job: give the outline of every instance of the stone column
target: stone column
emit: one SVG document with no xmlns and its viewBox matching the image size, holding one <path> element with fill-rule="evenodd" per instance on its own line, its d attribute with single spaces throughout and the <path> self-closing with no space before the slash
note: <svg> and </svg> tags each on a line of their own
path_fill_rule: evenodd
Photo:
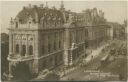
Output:
<svg viewBox="0 0 128 82">
<path fill-rule="evenodd" d="M 8 75 L 9 79 L 10 81 L 13 77 L 12 72 L 12 64 L 13 63 L 9 62 L 9 77 Z"/>
<path fill-rule="evenodd" d="M 108 40 L 108 36 L 107 32 L 110 30 L 106 27 L 105 38 L 106 36 L 106 42 Z"/>
<path fill-rule="evenodd" d="M 25 56 L 29 56 L 29 51 L 28 40 L 28 35 L 26 35 L 26 52 Z"/>
<path fill-rule="evenodd" d="M 38 31 L 36 31 L 35 36 L 35 47 L 34 45 L 35 49 L 34 48 L 35 51 L 35 57 L 39 58 L 38 57 L 39 51 L 39 36 Z"/>
<path fill-rule="evenodd" d="M 66 27 L 65 31 L 64 35 L 65 33 L 64 38 L 65 36 L 64 41 L 65 39 L 64 44 L 64 65 L 68 65 L 69 61 L 68 62 L 69 58 L 68 60 L 69 51 L 68 48 L 69 50 L 70 40 L 70 32 L 68 28 L 67 29 Z"/>
<path fill-rule="evenodd" d="M 59 35 L 60 37 L 59 32 L 57 32 L 57 34 L 56 45 L 57 50 L 59 50 Z"/>
<path fill-rule="evenodd" d="M 51 38 L 51 52 L 54 52 L 54 33 L 52 33 Z"/>
<path fill-rule="evenodd" d="M 13 37 L 10 29 L 9 36 L 9 55 L 12 55 L 13 53 Z"/>
<path fill-rule="evenodd" d="M 49 40 L 50 48 L 50 54 L 52 51 L 52 36 L 50 32 L 49 36 Z"/>
<path fill-rule="evenodd" d="M 52 66 L 55 67 L 55 56 L 52 56 L 52 61 L 53 59 L 52 63 Z"/>
<path fill-rule="evenodd" d="M 23 35 L 18 36 L 20 37 L 19 49 L 19 53 L 21 56 L 22 52 L 22 38 L 21 40 L 22 36 Z"/>
<path fill-rule="evenodd" d="M 48 35 L 45 34 L 45 54 L 48 54 Z"/>
<path fill-rule="evenodd" d="M 13 53 L 15 56 L 15 35 L 13 33 L 12 37 L 13 35 Z"/>
<path fill-rule="evenodd" d="M 86 39 L 85 32 L 86 29 L 84 28 L 83 32 L 84 30 L 83 34 L 84 42 L 84 53 L 86 53 L 86 47 L 85 49 L 86 43 L 85 44 Z"/>
<path fill-rule="evenodd" d="M 112 37 L 111 34 L 111 28 L 109 28 L 109 39 L 110 41 Z"/>
<path fill-rule="evenodd" d="M 73 63 L 72 54 L 73 56 L 72 51 L 73 53 L 73 49 L 71 49 L 70 54 L 70 58 L 69 65 L 72 65 Z"/>
<path fill-rule="evenodd" d="M 109 41 L 110 37 L 110 28 L 107 28 L 107 38 Z M 109 32 L 109 33 L 108 34 L 108 32 Z"/>
<path fill-rule="evenodd" d="M 37 74 L 38 72 L 38 63 L 39 51 L 39 32 L 37 31 L 35 32 L 34 41 L 35 41 L 34 48 L 34 52 L 35 58 L 34 56 L 35 59 L 33 63 L 33 65 L 34 73 Z"/>
<path fill-rule="evenodd" d="M 63 30 L 61 37 L 62 38 L 61 41 L 62 39 L 61 43 L 61 47 L 63 50 L 64 46 L 63 48 L 64 42 L 64 32 Z"/>
</svg>

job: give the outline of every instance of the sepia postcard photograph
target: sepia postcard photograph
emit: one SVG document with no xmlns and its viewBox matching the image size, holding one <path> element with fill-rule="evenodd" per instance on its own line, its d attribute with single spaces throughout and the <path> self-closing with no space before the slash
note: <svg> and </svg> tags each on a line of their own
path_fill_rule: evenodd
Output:
<svg viewBox="0 0 128 82">
<path fill-rule="evenodd" d="M 108 81 L 114 82 L 118 81 L 119 82 L 126 82 L 128 78 L 128 67 L 127 69 L 128 62 L 127 57 L 128 59 L 127 50 L 128 52 L 127 41 L 128 32 L 127 23 L 127 0 L 120 1 L 108 0 L 110 1 L 104 0 L 90 0 L 92 1 L 86 0 L 80 0 L 82 1 L 76 0 L 44 0 L 40 1 L 28 0 L 24 0 L 6 1 L 2 0 L 0 3 L 0 40 L 1 46 L 0 44 L 1 51 L 0 49 L 1 57 L 1 74 L 0 72 L 2 82 L 17 82 L 21 81 L 25 82 L 30 81 L 38 81 L 43 82 L 50 81 L 50 82 L 54 81 L 62 82 L 60 81 L 75 82 L 73 81 L 80 82 L 88 82 L 92 81 L 97 82 L 110 82 Z"/>
</svg>

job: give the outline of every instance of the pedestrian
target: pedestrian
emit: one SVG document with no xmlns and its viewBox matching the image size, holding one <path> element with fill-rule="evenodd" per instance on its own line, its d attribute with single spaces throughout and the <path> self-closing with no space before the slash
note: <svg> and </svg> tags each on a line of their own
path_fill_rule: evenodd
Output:
<svg viewBox="0 0 128 82">
<path fill-rule="evenodd" d="M 92 54 L 91 59 L 93 59 L 93 55 Z"/>
</svg>

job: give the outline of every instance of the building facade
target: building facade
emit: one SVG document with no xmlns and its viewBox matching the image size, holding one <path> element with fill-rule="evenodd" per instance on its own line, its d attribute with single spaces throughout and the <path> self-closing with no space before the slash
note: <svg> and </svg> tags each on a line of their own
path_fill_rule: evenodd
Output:
<svg viewBox="0 0 128 82">
<path fill-rule="evenodd" d="M 110 31 L 107 25 L 88 25 L 84 22 L 86 22 L 86 17 L 84 17 L 84 14 L 67 11 L 65 9 L 63 4 L 62 2 L 60 9 L 56 9 L 55 7 L 49 9 L 47 5 L 45 7 L 42 5 L 38 6 L 34 5 L 34 6 L 29 5 L 28 7 L 23 7 L 23 8 L 18 14 L 15 19 L 11 19 L 9 31 L 9 53 L 8 57 L 9 63 L 9 77 L 16 76 L 14 73 L 17 68 L 17 65 L 22 65 L 25 67 L 26 65 L 32 75 L 37 74 L 43 69 L 53 69 L 58 66 L 60 65 L 64 65 L 68 66 L 69 65 L 73 65 L 73 64 L 77 58 L 78 59 L 80 55 L 85 53 L 86 51 L 87 45 L 88 43 L 89 48 L 97 48 L 100 43 L 104 40 L 107 40 L 110 35 L 109 34 Z"/>
</svg>

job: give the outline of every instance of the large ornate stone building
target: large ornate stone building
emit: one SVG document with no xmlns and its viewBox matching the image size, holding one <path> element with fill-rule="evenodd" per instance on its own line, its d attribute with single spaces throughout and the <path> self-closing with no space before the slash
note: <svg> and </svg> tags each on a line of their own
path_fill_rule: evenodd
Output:
<svg viewBox="0 0 128 82">
<path fill-rule="evenodd" d="M 47 5 L 45 7 L 42 5 L 38 6 L 34 5 L 34 6 L 29 5 L 28 7 L 23 7 L 23 8 L 18 14 L 15 19 L 11 19 L 11 21 L 9 31 L 9 54 L 8 58 L 9 62 L 9 74 L 15 76 L 14 72 L 16 71 L 18 65 L 23 65 L 23 67 L 28 66 L 28 68 L 31 74 L 37 74 L 43 69 L 52 69 L 58 66 L 59 65 L 72 65 L 75 60 L 78 59 L 81 54 L 85 53 L 87 43 L 89 48 L 95 48 L 99 45 L 102 40 L 108 39 L 109 35 L 109 29 L 107 25 L 106 24 L 92 25 L 92 23 L 87 23 L 87 18 L 86 18 L 84 13 L 77 13 L 65 10 L 63 3 L 62 2 L 60 9 L 56 9 L 55 7 L 49 9 Z M 95 11 L 94 14 L 92 15 L 95 15 Z"/>
</svg>

